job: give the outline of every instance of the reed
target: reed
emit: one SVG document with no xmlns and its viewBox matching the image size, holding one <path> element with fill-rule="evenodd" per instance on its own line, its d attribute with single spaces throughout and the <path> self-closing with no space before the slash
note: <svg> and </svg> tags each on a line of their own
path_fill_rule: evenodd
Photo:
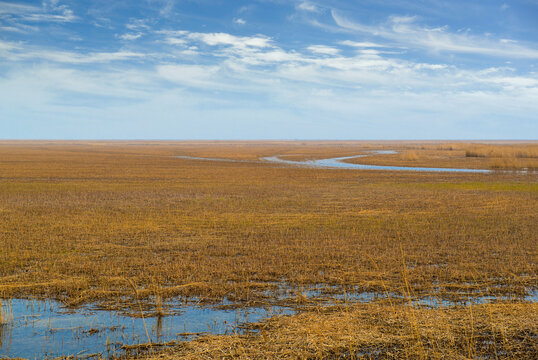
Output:
<svg viewBox="0 0 538 360">
<path fill-rule="evenodd" d="M 3 302 L 1 298 L 0 300 L 0 327 L 4 327 L 8 325 L 13 324 L 14 320 L 13 313 L 13 306 L 12 302 L 8 300 Z"/>
<path fill-rule="evenodd" d="M 406 151 L 401 154 L 401 158 L 406 161 L 414 161 L 419 159 L 419 157 L 416 152 L 417 151 L 410 150 L 408 151 Z"/>
</svg>

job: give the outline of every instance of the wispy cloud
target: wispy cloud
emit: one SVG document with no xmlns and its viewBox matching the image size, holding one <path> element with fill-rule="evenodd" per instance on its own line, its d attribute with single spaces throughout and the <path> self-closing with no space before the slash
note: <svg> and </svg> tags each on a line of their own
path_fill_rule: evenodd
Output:
<svg viewBox="0 0 538 360">
<path fill-rule="evenodd" d="M 0 4 L 0 16 L 10 16 L 12 20 L 16 20 L 30 22 L 72 22 L 78 19 L 77 18 L 72 10 L 66 5 L 59 5 L 57 1 L 43 2 L 41 7 L 30 5 L 26 5 L 2 1 Z"/>
<path fill-rule="evenodd" d="M 19 25 L 12 24 L 14 25 L 10 26 L 0 26 L 0 30 L 8 32 L 22 33 L 26 33 L 28 32 L 28 28 L 24 28 Z M 37 30 L 36 28 L 33 29 Z"/>
<path fill-rule="evenodd" d="M 370 42 L 360 42 L 348 40 L 343 40 L 345 41 L 340 41 L 339 44 L 351 47 L 362 48 L 381 48 L 386 47 L 386 45 Z"/>
<path fill-rule="evenodd" d="M 175 5 L 175 0 L 146 0 L 151 4 L 155 4 L 157 8 L 160 15 L 164 17 L 170 17 L 173 13 L 174 8 L 176 4 Z"/>
<path fill-rule="evenodd" d="M 349 127 L 341 135 L 353 137 L 354 124 L 365 122 L 383 130 L 403 119 L 418 126 L 433 123 L 432 128 L 442 127 L 447 122 L 480 116 L 484 118 L 531 118 L 538 110 L 538 76 L 531 67 L 522 70 L 515 59 L 509 68 L 504 60 L 513 58 L 534 59 L 538 50 L 511 33 L 505 33 L 497 39 L 490 35 L 472 35 L 472 31 L 454 32 L 443 26 L 434 27 L 421 25 L 422 17 L 383 17 L 382 22 L 367 24 L 350 20 L 353 13 L 330 12 L 315 1 L 272 1 L 271 7 L 286 4 L 286 11 L 302 21 L 290 21 L 288 29 L 299 30 L 309 20 L 318 21 L 323 30 L 307 27 L 308 35 L 294 33 L 290 39 L 281 28 L 273 29 L 262 23 L 258 12 L 234 13 L 242 18 L 227 17 L 208 27 L 186 16 L 179 21 L 161 18 L 156 14 L 170 4 L 170 14 L 176 7 L 173 2 L 149 0 L 144 4 L 153 3 L 152 15 L 147 17 L 141 11 L 119 15 L 111 12 L 106 28 L 95 29 L 91 24 L 96 16 L 72 25 L 55 19 L 54 30 L 63 29 L 62 40 L 78 35 L 87 40 L 91 31 L 100 33 L 100 40 L 76 44 L 17 33 L 20 25 L 45 28 L 42 24 L 27 17 L 34 14 L 67 16 L 60 2 L 52 1 L 41 7 L 0 2 L 0 19 L 6 35 L 0 41 L 0 61 L 4 65 L 0 87 L 0 105 L 14 103 L 12 119 L 50 112 L 65 118 L 84 117 L 91 119 L 136 119 L 142 124 L 147 123 L 148 114 L 159 113 L 172 126 L 184 120 L 182 130 L 193 117 L 213 119 L 225 112 L 232 119 L 241 118 L 247 126 L 258 115 L 270 124 L 289 122 L 290 117 L 305 129 L 314 123 L 321 129 L 329 129 L 327 118 Z M 431 53 L 453 54 L 462 53 L 496 57 L 457 61 L 445 56 L 432 58 Z M 40 104 L 25 106 L 28 93 Z M 257 27 L 241 26 L 243 17 Z M 78 31 L 82 26 L 90 27 L 90 32 Z M 322 131 L 313 134 L 318 137 L 330 133 Z M 259 9 L 265 1 L 252 5 Z M 177 2 L 177 10 L 184 4 Z M 100 42 L 107 35 L 107 43 Z"/>
<path fill-rule="evenodd" d="M 151 29 L 151 27 L 148 23 L 148 19 L 130 19 L 128 23 L 124 26 L 128 29 L 134 31 L 147 31 Z"/>
<path fill-rule="evenodd" d="M 333 9 L 332 17 L 338 26 L 352 33 L 359 33 L 381 38 L 387 39 L 400 45 L 412 48 L 416 48 L 434 52 L 464 53 L 509 58 L 523 58 L 534 59 L 538 58 L 538 46 L 528 47 L 511 42 L 507 42 L 485 36 L 479 36 L 466 33 L 454 33 L 449 31 L 447 27 L 437 27 L 433 28 L 418 25 L 415 17 L 390 17 L 386 23 L 375 25 L 367 25 L 355 22 Z"/>
<path fill-rule="evenodd" d="M 119 35 L 119 38 L 123 40 L 130 41 L 135 40 L 143 36 L 143 34 L 141 33 L 127 33 L 125 34 Z"/>
<path fill-rule="evenodd" d="M 101 52 L 96 52 L 84 53 L 72 51 L 64 51 L 25 45 L 20 43 L 8 42 L 0 41 L 0 58 L 10 61 L 17 61 L 31 59 L 41 61 L 51 61 L 60 63 L 77 64 L 105 63 L 117 61 L 122 61 L 145 58 L 151 55 L 143 53 L 129 51 Z"/>
<path fill-rule="evenodd" d="M 221 67 L 212 65 L 194 65 L 178 64 L 176 65 L 161 65 L 156 67 L 157 74 L 165 80 L 187 86 L 198 88 L 203 88 L 217 90 L 229 89 L 229 83 L 222 81 Z"/>
<path fill-rule="evenodd" d="M 0 1 L 0 14 L 4 14 L 19 15 L 38 12 L 41 12 L 42 10 L 40 7 L 29 5 L 13 3 L 8 2 Z"/>
<path fill-rule="evenodd" d="M 162 37 L 161 45 L 165 47 L 156 52 L 141 52 L 121 49 L 109 52 L 88 52 L 62 51 L 28 45 L 24 43 L 0 41 L 0 57 L 9 61 L 34 60 L 70 64 L 104 64 L 137 60 L 150 61 L 159 77 L 184 86 L 239 91 L 269 91 L 267 85 L 277 81 L 310 84 L 324 88 L 348 89 L 352 92 L 364 87 L 372 91 L 376 89 L 403 89 L 414 92 L 433 91 L 437 93 L 445 91 L 465 91 L 484 87 L 496 91 L 521 91 L 528 92 L 538 87 L 536 74 L 516 75 L 510 69 L 468 70 L 441 63 L 419 62 L 401 59 L 385 53 L 381 44 L 368 42 L 341 41 L 328 45 L 314 44 L 302 49 L 285 49 L 269 37 L 261 35 L 251 36 L 239 36 L 227 33 L 207 33 L 182 30 L 160 30 L 152 33 Z M 342 47 L 352 47 L 358 50 L 347 56 Z M 137 33 L 126 40 L 139 38 Z M 193 57 L 191 59 L 176 57 L 180 55 Z"/>
<path fill-rule="evenodd" d="M 263 48 L 271 46 L 271 41 L 268 37 L 260 36 L 244 37 L 236 36 L 226 33 L 197 33 L 193 32 L 188 34 L 189 39 L 199 40 L 207 44 L 212 46 L 219 45 L 227 45 L 239 48 L 251 47 L 258 48 Z"/>
<path fill-rule="evenodd" d="M 337 49 L 337 48 L 324 45 L 312 45 L 307 47 L 307 49 L 314 53 L 321 54 L 331 55 L 335 55 L 339 53 L 341 49 Z"/>
<path fill-rule="evenodd" d="M 21 45 L 14 42 L 4 41 L 0 40 L 0 56 L 5 57 L 7 57 L 10 53 L 10 51 L 17 50 L 21 48 Z"/>
<path fill-rule="evenodd" d="M 308 1 L 300 1 L 296 6 L 297 9 L 300 10 L 310 12 L 319 12 L 320 10 L 318 6 Z"/>
</svg>

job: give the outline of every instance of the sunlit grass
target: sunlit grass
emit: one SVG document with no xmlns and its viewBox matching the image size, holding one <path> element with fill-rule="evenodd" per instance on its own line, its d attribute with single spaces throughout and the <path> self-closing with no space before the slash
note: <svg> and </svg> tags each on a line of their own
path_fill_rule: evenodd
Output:
<svg viewBox="0 0 538 360">
<path fill-rule="evenodd" d="M 310 307 L 301 315 L 270 320 L 263 331 L 252 337 L 216 337 L 181 349 L 180 355 L 196 358 L 203 349 L 217 358 L 218 350 L 231 357 L 235 351 L 248 357 L 335 357 L 365 350 L 392 353 L 394 357 L 477 357 L 484 354 L 512 357 L 533 352 L 531 340 L 536 339 L 536 319 L 523 314 L 535 311 L 535 304 L 525 299 L 538 283 L 537 224 L 538 187 L 535 175 L 514 173 L 468 174 L 407 173 L 296 168 L 271 164 L 196 161 L 174 158 L 173 154 L 251 160 L 273 155 L 290 155 L 299 159 L 353 155 L 376 149 L 396 149 L 399 154 L 367 157 L 360 161 L 408 162 L 420 166 L 445 166 L 480 167 L 490 160 L 465 156 L 465 145 L 342 143 L 149 143 L 92 145 L 60 143 L 0 144 L 0 288 L 0 298 L 31 296 L 57 299 L 71 306 L 105 300 L 111 308 L 118 299 L 129 301 L 134 310 L 149 302 L 160 315 L 163 301 L 174 296 L 219 304 L 224 298 L 239 303 L 268 303 L 267 290 L 275 284 L 296 290 L 295 303 Z M 331 307 L 309 302 L 303 289 L 317 285 L 329 287 L 325 297 L 369 291 L 389 297 L 369 304 L 347 304 Z M 494 303 L 433 309 L 416 303 L 427 298 L 463 303 L 486 296 L 497 299 Z"/>
</svg>

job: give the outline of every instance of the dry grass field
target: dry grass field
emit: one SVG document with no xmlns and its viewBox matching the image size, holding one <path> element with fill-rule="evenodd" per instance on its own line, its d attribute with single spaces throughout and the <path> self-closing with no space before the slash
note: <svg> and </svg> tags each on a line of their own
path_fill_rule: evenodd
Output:
<svg viewBox="0 0 538 360">
<path fill-rule="evenodd" d="M 259 157 L 280 155 L 293 160 L 355 155 L 382 149 L 398 150 L 397 154 L 374 155 L 352 161 L 375 164 L 472 168 L 537 169 L 537 143 L 506 143 L 298 142 L 1 142 L 0 150 L 0 299 L 32 297 L 56 299 L 71 307 L 96 301 L 101 307 L 137 311 L 135 292 L 148 312 L 159 308 L 160 299 L 180 297 L 218 305 L 224 298 L 242 306 L 270 303 L 274 304 L 295 303 L 303 307 L 297 315 L 276 317 L 257 325 L 251 334 L 207 336 L 159 352 L 155 348 L 146 356 L 158 358 L 532 358 L 538 355 L 538 176 L 532 172 L 497 171 L 489 174 L 368 171 L 306 168 L 258 162 Z M 190 156 L 242 160 L 238 162 L 192 160 L 172 156 Z M 351 301 L 363 294 L 376 294 L 370 302 Z M 316 288 L 316 298 L 306 294 Z"/>
</svg>

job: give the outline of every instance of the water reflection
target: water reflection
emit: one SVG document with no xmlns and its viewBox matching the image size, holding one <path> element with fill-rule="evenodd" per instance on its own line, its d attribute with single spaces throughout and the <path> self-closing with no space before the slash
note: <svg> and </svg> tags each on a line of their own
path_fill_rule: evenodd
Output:
<svg viewBox="0 0 538 360">
<path fill-rule="evenodd" d="M 197 334 L 209 333 L 218 334 L 241 332 L 240 325 L 250 322 L 256 322 L 275 314 L 290 313 L 292 311 L 274 306 L 262 308 L 224 309 L 182 305 L 172 315 L 140 318 L 129 317 L 111 311 L 97 310 L 89 306 L 74 310 L 66 309 L 58 302 L 21 299 L 11 300 L 12 321 L 0 326 L 0 357 L 42 358 L 75 355 L 86 357 L 91 354 L 99 354 L 104 357 L 116 356 L 125 353 L 127 345 L 154 343 L 165 343 L 179 338 L 184 339 Z"/>
<path fill-rule="evenodd" d="M 168 343 L 174 340 L 187 340 L 204 333 L 221 334 L 241 332 L 245 325 L 280 314 L 291 314 L 305 306 L 338 306 L 381 301 L 388 299 L 418 306 L 424 306 L 434 308 L 452 306 L 465 306 L 500 301 L 521 301 L 534 302 L 538 301 L 538 293 L 535 288 L 527 288 L 525 296 L 484 294 L 481 292 L 457 291 L 442 295 L 434 293 L 416 297 L 408 301 L 404 295 L 392 292 L 365 291 L 359 287 L 342 288 L 338 286 L 315 284 L 298 288 L 284 283 L 270 283 L 274 285 L 264 293 L 269 304 L 272 300 L 282 306 L 268 305 L 264 307 L 246 307 L 235 308 L 236 304 L 225 301 L 218 307 L 200 307 L 196 305 L 186 305 L 179 301 L 165 304 L 167 316 L 140 317 L 134 318 L 111 311 L 99 310 L 91 306 L 82 307 L 74 310 L 65 308 L 57 302 L 22 299 L 12 300 L 3 303 L 3 325 L 0 325 L 0 358 L 5 357 L 42 358 L 75 355 L 86 358 L 93 354 L 98 354 L 102 357 L 116 356 L 139 351 L 138 344 L 149 344 Z"/>
</svg>

